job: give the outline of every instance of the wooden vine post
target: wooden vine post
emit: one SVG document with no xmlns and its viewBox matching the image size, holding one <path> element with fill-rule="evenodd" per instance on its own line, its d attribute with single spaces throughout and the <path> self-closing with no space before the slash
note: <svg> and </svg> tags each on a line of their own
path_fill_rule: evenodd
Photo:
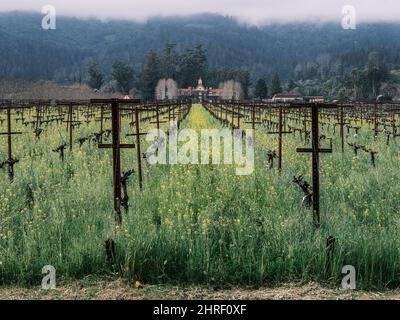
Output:
<svg viewBox="0 0 400 320">
<path fill-rule="evenodd" d="M 319 182 L 320 178 L 319 169 L 319 153 L 332 153 L 332 148 L 320 148 L 319 143 L 319 105 L 315 104 L 311 106 L 312 133 L 312 148 L 297 148 L 296 151 L 300 153 L 312 153 L 312 193 L 313 215 L 314 223 L 316 227 L 320 227 L 320 191 Z"/>
<path fill-rule="evenodd" d="M 119 226 L 122 222 L 121 207 L 121 164 L 120 153 L 121 149 L 126 148 L 135 148 L 135 144 L 120 144 L 120 111 L 119 104 L 122 103 L 126 104 L 133 103 L 139 103 L 141 100 L 133 99 L 126 100 L 118 99 L 94 99 L 90 101 L 93 104 L 111 104 L 111 113 L 112 127 L 111 131 L 112 135 L 112 144 L 99 144 L 98 147 L 101 148 L 111 148 L 113 153 L 113 173 L 114 195 L 114 208 L 116 217 L 116 222 Z"/>
<path fill-rule="evenodd" d="M 12 182 L 14 178 L 14 165 L 19 162 L 18 161 L 18 160 L 13 158 L 12 151 L 12 136 L 15 135 L 19 135 L 23 133 L 21 132 L 13 132 L 12 130 L 11 111 L 11 107 L 9 102 L 7 105 L 7 132 L 0 132 L 0 135 L 5 135 L 7 136 L 7 140 L 8 158 L 6 162 L 8 165 L 8 176 L 10 181 Z"/>
<path fill-rule="evenodd" d="M 278 120 L 278 131 L 276 132 L 268 132 L 268 134 L 278 134 L 278 169 L 280 173 L 282 170 L 282 148 L 283 134 L 290 134 L 293 132 L 291 131 L 283 131 L 283 108 L 281 104 L 278 108 L 279 113 Z"/>
</svg>

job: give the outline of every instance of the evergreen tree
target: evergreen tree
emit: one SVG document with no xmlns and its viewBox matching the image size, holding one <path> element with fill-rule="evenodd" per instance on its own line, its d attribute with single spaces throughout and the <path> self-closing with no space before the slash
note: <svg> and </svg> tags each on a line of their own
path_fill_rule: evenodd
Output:
<svg viewBox="0 0 400 320">
<path fill-rule="evenodd" d="M 240 70 L 237 75 L 236 80 L 241 84 L 243 92 L 243 97 L 246 101 L 249 97 L 249 88 L 251 84 L 249 71 L 245 70 Z"/>
<path fill-rule="evenodd" d="M 142 92 L 142 97 L 145 101 L 154 100 L 155 94 L 155 89 L 160 78 L 160 70 L 159 63 L 157 55 L 154 51 L 150 51 L 146 56 L 146 60 L 144 64 L 140 75 L 139 86 Z"/>
<path fill-rule="evenodd" d="M 353 70 L 352 68 L 351 74 L 350 76 L 353 89 L 353 93 L 354 98 L 357 98 L 359 94 L 358 91 L 360 79 L 358 70 L 355 67 Z"/>
<path fill-rule="evenodd" d="M 272 96 L 278 93 L 282 93 L 282 91 L 281 82 L 278 74 L 276 73 L 275 73 L 272 79 L 271 84 L 271 94 Z"/>
<path fill-rule="evenodd" d="M 343 98 L 347 100 L 348 99 L 352 96 L 351 95 L 350 93 L 353 88 L 353 85 L 352 78 L 351 74 L 345 74 L 342 78 L 340 82 L 341 83 L 343 87 L 342 91 L 344 95 L 345 96 L 340 98 L 344 99 Z"/>
<path fill-rule="evenodd" d="M 165 46 L 163 53 L 161 56 L 160 61 L 160 70 L 161 78 L 168 79 L 177 79 L 178 72 L 179 68 L 179 61 L 180 57 L 179 56 L 175 51 L 176 44 L 167 43 Z"/>
<path fill-rule="evenodd" d="M 186 51 L 181 58 L 181 69 L 179 83 L 184 87 L 194 86 L 197 81 L 199 77 L 205 77 L 207 73 L 208 66 L 207 62 L 206 51 L 201 44 L 193 48 L 186 49 Z"/>
<path fill-rule="evenodd" d="M 256 84 L 254 95 L 256 97 L 254 98 L 263 99 L 267 98 L 268 94 L 268 88 L 265 80 L 263 79 L 259 79 Z"/>
<path fill-rule="evenodd" d="M 131 66 L 120 61 L 115 61 L 112 66 L 112 75 L 113 79 L 117 82 L 118 88 L 118 90 L 124 94 L 129 94 L 130 89 L 132 89 L 133 85 L 134 75 L 134 71 L 132 67 Z"/>
<path fill-rule="evenodd" d="M 295 83 L 292 79 L 290 80 L 289 81 L 287 87 L 287 88 L 289 92 L 293 90 L 295 87 L 296 89 L 296 85 Z"/>
<path fill-rule="evenodd" d="M 387 67 L 381 61 L 379 55 L 375 52 L 371 52 L 368 57 L 368 63 L 366 73 L 366 75 L 370 89 L 372 92 L 372 97 L 375 99 L 379 94 L 379 90 L 383 81 L 387 80 L 388 74 Z"/>
<path fill-rule="evenodd" d="M 88 70 L 89 78 L 88 84 L 92 89 L 96 89 L 99 90 L 103 84 L 104 82 L 104 78 L 103 74 L 99 71 L 97 63 L 93 62 L 88 66 Z"/>
</svg>

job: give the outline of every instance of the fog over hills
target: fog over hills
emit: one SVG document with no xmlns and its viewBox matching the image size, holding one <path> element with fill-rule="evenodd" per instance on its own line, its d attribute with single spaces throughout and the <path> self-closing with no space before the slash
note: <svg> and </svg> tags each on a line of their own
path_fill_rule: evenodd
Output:
<svg viewBox="0 0 400 320">
<path fill-rule="evenodd" d="M 248 0 L 204 0 L 200 1 L 194 0 L 111 0 L 53 0 L 49 3 L 42 0 L 1 0 L 0 5 L 0 11 L 23 10 L 32 10 L 40 13 L 42 6 L 48 4 L 52 5 L 60 16 L 87 17 L 96 17 L 102 19 L 125 19 L 133 21 L 145 21 L 154 16 L 189 16 L 195 14 L 212 13 L 231 16 L 245 23 L 253 25 L 264 25 L 274 23 L 312 22 L 331 22 L 340 23 L 343 17 L 343 8 L 348 5 L 353 6 L 358 22 L 377 22 L 400 21 L 400 4 L 398 0 L 352 0 L 348 2 L 341 0 Z"/>
</svg>

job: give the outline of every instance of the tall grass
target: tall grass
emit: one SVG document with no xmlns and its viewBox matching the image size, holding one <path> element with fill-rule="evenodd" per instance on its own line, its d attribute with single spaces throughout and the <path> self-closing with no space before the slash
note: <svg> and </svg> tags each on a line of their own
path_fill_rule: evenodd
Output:
<svg viewBox="0 0 400 320">
<path fill-rule="evenodd" d="M 347 264 L 353 265 L 357 272 L 357 287 L 367 289 L 399 286 L 400 264 L 399 208 L 400 180 L 398 144 L 385 145 L 384 136 L 374 141 L 368 127 L 364 127 L 359 138 L 362 143 L 379 151 L 376 168 L 372 167 L 366 152 L 355 159 L 349 147 L 344 155 L 340 152 L 338 135 L 334 142 L 334 154 L 321 156 L 321 228 L 314 229 L 311 212 L 301 209 L 302 192 L 292 182 L 293 176 L 301 174 L 311 183 L 311 155 L 297 154 L 294 149 L 303 144 L 300 137 L 288 135 L 284 137 L 283 173 L 279 176 L 276 169 L 268 171 L 265 154 L 266 149 L 276 149 L 277 139 L 261 128 L 256 130 L 256 171 L 250 176 L 236 176 L 233 165 L 144 165 L 144 190 L 139 192 L 134 175 L 129 182 L 130 212 L 124 213 L 122 226 L 116 228 L 113 215 L 111 152 L 86 145 L 80 148 L 75 144 L 73 154 L 67 153 L 63 164 L 51 150 L 67 139 L 65 129 L 54 126 L 37 142 L 31 132 L 14 138 L 16 157 L 22 160 L 15 167 L 15 182 L 8 183 L 5 170 L 0 172 L 0 283 L 7 284 L 39 285 L 42 277 L 41 268 L 48 263 L 56 267 L 58 277 L 68 280 L 83 277 L 88 274 L 121 276 L 130 279 L 139 274 L 143 281 L 155 283 L 164 282 L 182 284 L 232 284 L 261 286 L 293 281 L 317 281 L 336 286 L 341 282 L 341 268 Z M 219 124 L 200 106 L 195 106 L 182 126 L 190 128 L 220 128 Z M 107 238 L 115 238 L 117 258 L 113 266 L 106 262 L 104 243 Z M 135 168 L 135 150 L 122 150 L 123 169 Z M 325 241 L 329 235 L 336 238 L 335 251 L 329 264 Z M 99 130 L 94 123 L 75 130 L 76 137 Z M 0 159 L 5 157 L 5 147 L 0 147 Z M 124 124 L 124 134 L 129 126 Z"/>
</svg>

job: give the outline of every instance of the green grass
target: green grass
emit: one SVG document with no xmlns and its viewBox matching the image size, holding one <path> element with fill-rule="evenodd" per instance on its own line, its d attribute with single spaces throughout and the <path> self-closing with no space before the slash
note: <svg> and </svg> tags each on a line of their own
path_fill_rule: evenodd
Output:
<svg viewBox="0 0 400 320">
<path fill-rule="evenodd" d="M 140 193 L 136 185 L 136 175 L 131 178 L 128 186 L 131 206 L 120 228 L 116 228 L 113 215 L 111 151 L 85 145 L 80 150 L 77 144 L 72 154 L 66 153 L 66 160 L 63 165 L 52 150 L 66 138 L 65 126 L 50 128 L 38 143 L 30 133 L 14 137 L 16 157 L 22 160 L 15 167 L 15 183 L 9 184 L 5 170 L 0 172 L 0 284 L 39 285 L 42 277 L 41 268 L 49 263 L 57 268 L 57 276 L 67 280 L 81 278 L 89 274 L 101 276 L 110 275 L 131 279 L 138 275 L 147 283 L 202 284 L 208 283 L 263 286 L 283 283 L 316 281 L 335 286 L 341 284 L 341 268 L 347 264 L 354 265 L 357 272 L 357 287 L 367 289 L 399 286 L 400 276 L 400 238 L 399 234 L 400 212 L 400 180 L 398 144 L 394 142 L 387 148 L 383 136 L 374 142 L 371 133 L 364 126 L 360 139 L 362 143 L 379 151 L 376 168 L 371 167 L 368 154 L 361 152 L 358 160 L 353 160 L 352 150 L 346 146 L 346 154 L 340 152 L 338 134 L 334 142 L 334 154 L 321 155 L 321 228 L 315 230 L 310 212 L 300 208 L 302 191 L 292 183 L 293 176 L 302 174 L 311 183 L 311 155 L 296 154 L 295 148 L 304 145 L 298 136 L 286 135 L 284 139 L 283 174 L 267 169 L 265 154 L 266 149 L 277 149 L 277 137 L 266 134 L 266 129 L 256 129 L 256 170 L 251 176 L 235 176 L 235 166 L 189 165 L 144 165 L 144 189 Z M 200 106 L 195 106 L 182 126 L 190 128 L 220 128 L 219 124 Z M 113 266 L 108 265 L 105 256 L 104 241 L 111 237 L 117 242 L 117 259 Z M 337 238 L 332 264 L 327 268 L 326 240 L 329 235 Z M 135 150 L 122 150 L 123 169 L 135 168 Z M 94 123 L 76 130 L 76 137 L 99 130 Z M 4 136 L 0 156 L 5 159 Z"/>
</svg>

